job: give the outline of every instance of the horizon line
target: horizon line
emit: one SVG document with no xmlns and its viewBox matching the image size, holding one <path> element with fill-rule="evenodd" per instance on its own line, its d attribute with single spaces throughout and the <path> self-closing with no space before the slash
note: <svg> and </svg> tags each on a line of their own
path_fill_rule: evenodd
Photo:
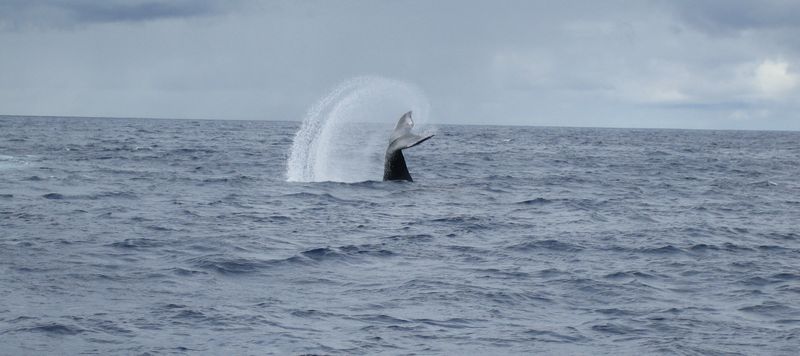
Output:
<svg viewBox="0 0 800 356">
<path fill-rule="evenodd" d="M 503 124 L 473 123 L 462 123 L 458 124 L 450 123 L 428 122 L 425 125 L 444 126 L 487 126 L 510 127 L 530 127 L 553 128 L 576 128 L 599 129 L 628 129 L 651 130 L 675 130 L 698 131 L 752 131 L 757 132 L 761 131 L 774 132 L 800 132 L 800 129 L 753 129 L 741 128 L 735 129 L 729 128 L 725 129 L 717 128 L 693 128 L 671 127 L 635 127 L 613 126 L 588 126 L 566 125 L 542 124 L 538 125 L 509 123 Z M 200 118 L 162 117 L 106 116 L 87 116 L 65 115 L 30 115 L 8 114 L 0 114 L 0 118 L 52 118 L 75 119 L 101 119 L 124 120 L 178 120 L 201 121 L 259 121 L 282 122 L 293 122 L 302 123 L 302 120 L 249 119 L 222 119 Z"/>
</svg>

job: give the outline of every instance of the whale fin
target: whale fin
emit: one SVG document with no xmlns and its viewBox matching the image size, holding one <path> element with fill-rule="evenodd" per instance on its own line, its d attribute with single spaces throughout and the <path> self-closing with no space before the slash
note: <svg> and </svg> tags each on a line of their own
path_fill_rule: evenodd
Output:
<svg viewBox="0 0 800 356">
<path fill-rule="evenodd" d="M 412 112 L 410 111 L 402 116 L 398 122 L 390 138 L 390 143 L 385 154 L 384 181 L 389 180 L 402 180 L 413 181 L 408 171 L 402 151 L 404 149 L 413 147 L 433 137 L 435 135 L 429 135 L 425 136 L 415 135 L 410 132 L 414 125 L 414 123 L 411 117 Z"/>
<path fill-rule="evenodd" d="M 429 139 L 435 135 L 420 136 L 409 133 L 399 137 L 393 141 L 392 141 L 387 150 L 387 151 L 393 151 L 400 150 L 413 147 Z"/>
<path fill-rule="evenodd" d="M 391 142 L 404 135 L 408 134 L 414 126 L 414 122 L 412 118 L 412 111 L 409 111 L 403 115 L 398 121 L 396 125 L 390 138 L 390 142 Z"/>
</svg>

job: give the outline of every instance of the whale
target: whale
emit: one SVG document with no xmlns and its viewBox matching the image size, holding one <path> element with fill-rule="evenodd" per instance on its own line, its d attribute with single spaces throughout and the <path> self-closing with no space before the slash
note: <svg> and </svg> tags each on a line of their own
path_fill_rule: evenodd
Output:
<svg viewBox="0 0 800 356">
<path fill-rule="evenodd" d="M 433 137 L 434 135 L 421 136 L 410 133 L 414 123 L 411 110 L 402 116 L 397 123 L 389 139 L 389 143 L 385 155 L 384 174 L 383 181 L 413 181 L 407 167 L 405 159 L 402 152 L 405 149 L 413 147 Z"/>
</svg>

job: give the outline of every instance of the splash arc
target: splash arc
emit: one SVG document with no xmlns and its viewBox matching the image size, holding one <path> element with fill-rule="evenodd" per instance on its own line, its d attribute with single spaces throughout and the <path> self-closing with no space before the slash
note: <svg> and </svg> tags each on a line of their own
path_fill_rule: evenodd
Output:
<svg viewBox="0 0 800 356">
<path fill-rule="evenodd" d="M 433 137 L 434 135 L 421 136 L 410 133 L 414 123 L 411 110 L 400 118 L 390 137 L 388 146 L 385 155 L 384 174 L 383 181 L 395 181 L 400 180 L 413 181 L 405 161 L 402 150 L 413 147 Z"/>
<path fill-rule="evenodd" d="M 386 118 L 413 109 L 418 129 L 425 124 L 430 108 L 427 98 L 420 88 L 407 82 L 376 76 L 363 76 L 347 80 L 336 87 L 309 109 L 294 137 L 286 162 L 286 180 L 292 182 L 342 182 L 349 183 L 379 180 L 384 169 L 387 136 L 393 128 L 387 124 Z"/>
</svg>

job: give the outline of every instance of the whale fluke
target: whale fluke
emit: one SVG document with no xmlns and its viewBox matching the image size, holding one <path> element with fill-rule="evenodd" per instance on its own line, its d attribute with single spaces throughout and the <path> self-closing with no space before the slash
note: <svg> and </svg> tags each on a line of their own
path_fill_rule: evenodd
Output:
<svg viewBox="0 0 800 356">
<path fill-rule="evenodd" d="M 410 110 L 400 118 L 389 140 L 389 145 L 385 153 L 384 181 L 397 180 L 402 180 L 413 181 L 406 165 L 402 150 L 408 148 L 413 147 L 433 137 L 434 135 L 423 136 L 415 135 L 410 132 L 414 125 L 412 118 L 412 113 Z"/>
</svg>

